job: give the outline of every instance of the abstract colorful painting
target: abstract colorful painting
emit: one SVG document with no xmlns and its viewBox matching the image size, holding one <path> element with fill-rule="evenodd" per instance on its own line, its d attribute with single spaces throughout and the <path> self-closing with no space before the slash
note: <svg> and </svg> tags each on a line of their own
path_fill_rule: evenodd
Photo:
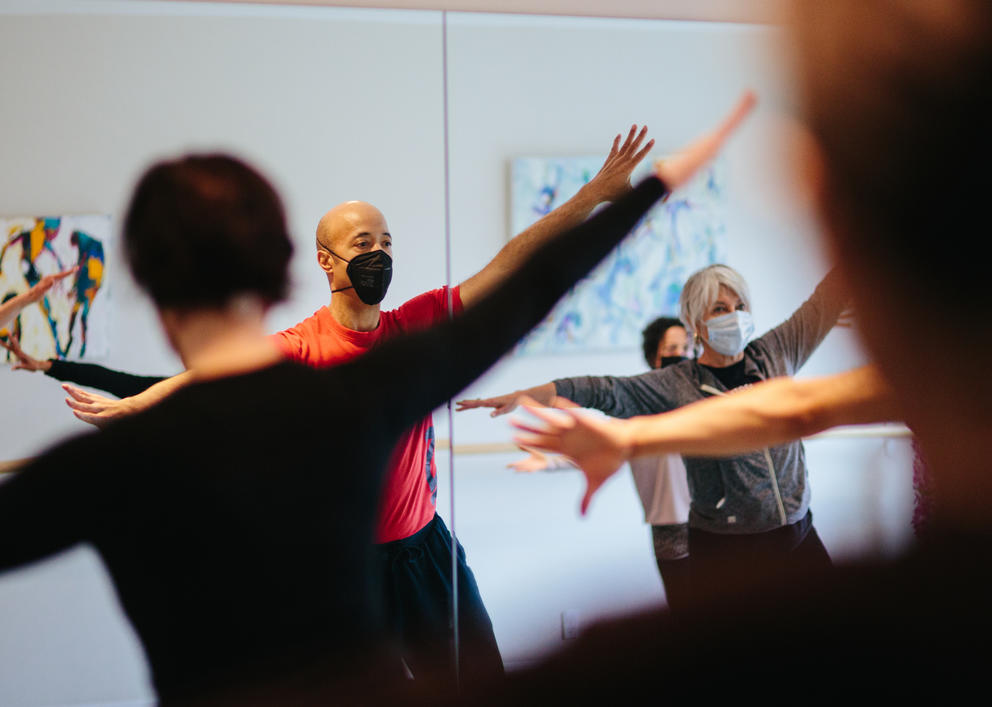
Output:
<svg viewBox="0 0 992 707">
<path fill-rule="evenodd" d="M 647 214 L 628 237 L 596 270 L 574 287 L 541 324 L 517 346 L 517 353 L 534 354 L 639 348 L 642 328 L 651 320 L 662 315 L 676 315 L 680 290 L 687 277 L 701 267 L 726 260 L 726 189 L 723 162 L 717 161 Z M 599 170 L 603 157 L 575 157 L 571 158 L 517 158 L 511 164 L 511 228 L 514 235 L 573 196 Z M 643 165 L 633 177 L 634 183 L 649 170 Z"/>
<path fill-rule="evenodd" d="M 105 215 L 77 215 L 56 217 L 0 218 L 0 235 L 3 239 L 0 251 L 0 301 L 5 301 L 27 290 L 45 276 L 78 265 L 78 271 L 53 287 L 42 300 L 25 308 L 6 328 L 19 337 L 24 352 L 36 358 L 95 358 L 107 354 L 108 297 L 105 268 L 111 230 L 110 217 Z"/>
</svg>

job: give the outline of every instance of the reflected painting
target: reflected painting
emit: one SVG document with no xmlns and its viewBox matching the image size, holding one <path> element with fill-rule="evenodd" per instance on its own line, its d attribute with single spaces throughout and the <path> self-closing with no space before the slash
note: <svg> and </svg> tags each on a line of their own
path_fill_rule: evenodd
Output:
<svg viewBox="0 0 992 707">
<path fill-rule="evenodd" d="M 662 315 L 676 315 L 682 284 L 695 270 L 726 259 L 726 191 L 724 166 L 720 159 L 646 215 L 631 234 L 595 271 L 573 288 L 541 324 L 517 346 L 517 353 L 540 354 L 638 349 L 643 328 L 650 320 Z M 511 163 L 511 234 L 516 234 L 569 199 L 596 174 L 604 159 L 600 157 L 518 158 Z M 644 167 L 635 174 L 634 183 L 650 171 Z"/>
<path fill-rule="evenodd" d="M 55 285 L 39 302 L 28 306 L 6 326 L 5 334 L 12 333 L 20 339 L 24 352 L 36 358 L 91 358 L 107 354 L 107 296 L 105 284 L 105 247 L 110 235 L 110 217 L 105 215 L 80 215 L 55 217 L 0 218 L 0 233 L 4 237 L 0 252 L 0 301 L 6 301 L 26 291 L 43 277 L 77 265 L 77 272 Z M 13 355 L 3 350 L 8 359 Z"/>
</svg>

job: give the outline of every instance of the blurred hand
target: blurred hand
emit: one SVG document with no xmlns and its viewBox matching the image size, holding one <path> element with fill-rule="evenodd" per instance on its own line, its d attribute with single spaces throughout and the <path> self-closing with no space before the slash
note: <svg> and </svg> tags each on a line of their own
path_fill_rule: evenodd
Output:
<svg viewBox="0 0 992 707">
<path fill-rule="evenodd" d="M 696 172 L 716 156 L 727 140 L 753 108 L 756 103 L 756 95 L 748 90 L 741 97 L 733 109 L 717 128 L 699 138 L 672 157 L 655 163 L 655 173 L 673 191 L 690 180 Z"/>
<path fill-rule="evenodd" d="M 630 447 L 626 433 L 625 421 L 595 417 L 574 408 L 574 403 L 566 400 L 565 410 L 548 410 L 525 398 L 520 402 L 529 413 L 545 424 L 541 425 L 512 420 L 512 424 L 524 433 L 514 437 L 514 441 L 523 447 L 540 449 L 565 455 L 582 470 L 586 478 L 587 485 L 580 509 L 583 515 L 587 512 L 591 498 L 607 479 L 615 473 L 627 459 Z"/>
<path fill-rule="evenodd" d="M 510 412 L 517 407 L 519 399 L 525 396 L 532 398 L 535 404 L 548 405 L 554 405 L 556 400 L 556 389 L 553 383 L 547 383 L 524 390 L 520 390 L 499 396 L 483 399 L 473 399 L 456 401 L 456 411 L 460 411 L 478 408 L 494 408 L 490 417 L 496 417 Z"/>
<path fill-rule="evenodd" d="M 456 412 L 472 409 L 483 408 L 494 408 L 490 415 L 494 417 L 506 414 L 517 408 L 519 396 L 518 392 L 484 399 L 469 399 L 456 401 Z"/>
<path fill-rule="evenodd" d="M 48 291 L 58 282 L 78 271 L 78 266 L 74 266 L 61 272 L 45 276 L 25 293 L 25 299 L 27 303 L 35 303 L 41 300 Z"/>
<path fill-rule="evenodd" d="M 51 360 L 38 360 L 26 354 L 22 349 L 16 336 L 11 334 L 7 341 L 0 340 L 0 345 L 12 353 L 19 361 L 12 366 L 12 370 L 41 371 L 48 371 L 51 367 Z"/>
<path fill-rule="evenodd" d="M 519 446 L 521 450 L 529 453 L 528 457 L 509 464 L 507 467 L 519 472 L 528 473 L 540 471 L 547 471 L 563 469 L 574 469 L 575 465 L 569 460 L 562 456 L 553 456 L 547 455 L 535 448 L 523 446 Z"/>
</svg>

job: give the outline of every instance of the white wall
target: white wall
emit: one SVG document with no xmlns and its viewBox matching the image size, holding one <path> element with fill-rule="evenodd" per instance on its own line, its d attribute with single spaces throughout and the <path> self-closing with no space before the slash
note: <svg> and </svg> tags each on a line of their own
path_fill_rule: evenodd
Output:
<svg viewBox="0 0 992 707">
<path fill-rule="evenodd" d="M 326 282 L 312 261 L 312 229 L 328 207 L 349 197 L 372 201 L 385 211 L 396 239 L 397 270 L 387 306 L 445 281 L 440 13 L 394 12 L 115 2 L 0 0 L 0 89 L 13 107 L 0 114 L 0 214 L 121 213 L 130 183 L 151 158 L 192 148 L 232 148 L 272 175 L 286 199 L 299 250 L 293 265 L 295 296 L 271 317 L 273 330 L 296 323 L 326 301 Z M 605 153 L 613 135 L 633 122 L 647 122 L 662 152 L 671 150 L 712 122 L 745 86 L 757 89 L 761 108 L 727 152 L 732 192 L 729 259 L 751 281 L 759 331 L 775 325 L 804 299 L 828 266 L 788 176 L 783 143 L 789 99 L 772 29 L 749 25 L 526 18 L 449 14 L 449 57 L 452 278 L 459 282 L 482 266 L 507 241 L 507 164 L 514 155 Z M 513 668 L 560 644 L 560 611 L 577 610 L 584 620 L 664 599 L 630 477 L 621 475 L 596 499 L 589 519 L 577 519 L 580 479 L 575 472 L 518 476 L 504 469 L 513 454 L 456 458 L 456 511 L 451 519 L 448 456 L 441 454 L 439 508 L 460 535 L 487 602 L 506 661 Z M 79 704 L 150 700 L 141 654 L 93 553 L 81 549 L 29 571 L 0 577 L 0 704 Z M 905 534 L 909 487 L 906 443 L 825 441 L 808 446 L 818 527 L 832 553 L 844 555 L 897 546 Z M 26 456 L 83 426 L 68 415 L 52 380 L 0 369 L 3 460 Z M 180 369 L 157 330 L 153 312 L 111 255 L 117 312 L 107 364 L 144 373 L 169 373 Z M 506 360 L 466 393 L 488 395 L 574 373 L 640 373 L 640 355 L 634 352 Z M 806 368 L 809 373 L 842 370 L 862 359 L 849 332 L 834 332 Z M 509 440 L 508 426 L 480 412 L 456 416 L 455 443 Z M 445 414 L 439 414 L 439 437 L 450 435 Z"/>
</svg>

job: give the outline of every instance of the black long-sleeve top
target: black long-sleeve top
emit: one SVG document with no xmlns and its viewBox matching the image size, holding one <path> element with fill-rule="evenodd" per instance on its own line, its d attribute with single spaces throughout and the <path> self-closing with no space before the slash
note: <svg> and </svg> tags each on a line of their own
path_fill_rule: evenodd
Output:
<svg viewBox="0 0 992 707">
<path fill-rule="evenodd" d="M 286 672 L 318 657 L 326 663 L 328 677 L 352 671 L 356 656 L 371 655 L 379 635 L 378 601 L 369 562 L 381 476 L 399 434 L 417 419 L 459 392 L 489 367 L 548 312 L 558 298 L 600 261 L 666 191 L 659 179 L 649 178 L 618 202 L 549 242 L 499 287 L 461 315 L 429 330 L 393 339 L 353 362 L 321 371 L 290 363 L 186 386 L 156 406 L 97 432 L 75 437 L 44 454 L 0 488 L 0 569 L 19 566 L 84 541 L 93 544 L 107 565 L 125 611 L 144 644 L 157 692 L 164 699 Z"/>
<path fill-rule="evenodd" d="M 120 398 L 136 395 L 166 378 L 157 376 L 141 376 L 110 369 L 96 364 L 50 359 L 51 367 L 44 374 L 57 380 L 74 383 L 80 385 L 106 391 Z"/>
</svg>

